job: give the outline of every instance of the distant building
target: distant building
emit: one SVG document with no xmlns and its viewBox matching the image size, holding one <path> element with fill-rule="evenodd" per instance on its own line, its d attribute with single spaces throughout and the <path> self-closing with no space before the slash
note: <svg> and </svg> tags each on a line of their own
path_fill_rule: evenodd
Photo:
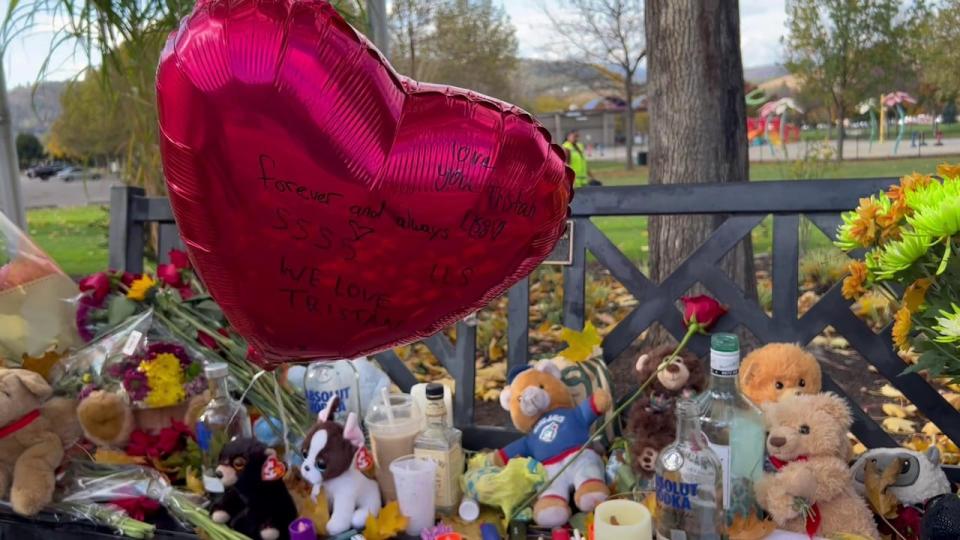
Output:
<svg viewBox="0 0 960 540">
<path fill-rule="evenodd" d="M 623 100 L 615 97 L 604 97 L 590 100 L 581 108 L 539 114 L 535 117 L 549 130 L 554 141 L 561 142 L 568 131 L 575 129 L 580 132 L 580 141 L 585 144 L 601 144 L 607 148 L 625 143 L 625 131 L 623 118 L 626 107 Z M 633 102 L 635 112 L 644 112 L 648 109 L 646 96 L 637 96 Z"/>
</svg>

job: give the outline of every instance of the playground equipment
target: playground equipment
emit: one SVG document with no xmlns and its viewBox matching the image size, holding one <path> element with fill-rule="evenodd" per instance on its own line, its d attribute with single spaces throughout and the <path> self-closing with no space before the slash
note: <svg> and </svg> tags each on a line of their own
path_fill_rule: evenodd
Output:
<svg viewBox="0 0 960 540">
<path fill-rule="evenodd" d="M 788 112 L 792 110 L 802 114 L 803 111 L 792 98 L 786 97 L 767 103 L 762 106 L 759 111 L 760 118 L 764 121 L 765 127 L 768 133 L 767 137 L 771 144 L 771 151 L 775 145 L 779 145 L 784 153 L 784 157 L 788 158 L 787 144 L 788 140 L 788 135 L 793 135 L 794 140 L 799 140 L 799 131 L 796 126 L 790 125 L 788 130 L 787 118 Z M 773 134 L 769 134 L 772 130 Z"/>
<path fill-rule="evenodd" d="M 905 103 L 914 104 L 918 101 L 906 92 L 896 91 L 885 95 L 881 95 L 881 131 L 880 140 L 883 141 L 884 115 L 887 108 L 894 108 L 898 116 L 898 131 L 894 147 L 893 154 L 896 155 L 905 131 L 905 119 L 906 115 L 903 105 Z"/>
<path fill-rule="evenodd" d="M 869 149 L 872 150 L 872 144 L 877 136 L 877 102 L 874 98 L 870 98 L 865 100 L 858 105 L 858 110 L 861 115 L 869 113 L 870 123 L 870 128 Z"/>
</svg>

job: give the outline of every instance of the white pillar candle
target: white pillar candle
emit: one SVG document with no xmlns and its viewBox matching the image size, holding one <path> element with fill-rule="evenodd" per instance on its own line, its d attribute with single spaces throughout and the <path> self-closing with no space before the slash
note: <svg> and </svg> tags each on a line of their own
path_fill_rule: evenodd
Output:
<svg viewBox="0 0 960 540">
<path fill-rule="evenodd" d="M 594 540 L 652 540 L 652 520 L 650 512 L 643 504 L 629 500 L 608 500 L 599 504 L 595 509 L 594 522 Z"/>
</svg>

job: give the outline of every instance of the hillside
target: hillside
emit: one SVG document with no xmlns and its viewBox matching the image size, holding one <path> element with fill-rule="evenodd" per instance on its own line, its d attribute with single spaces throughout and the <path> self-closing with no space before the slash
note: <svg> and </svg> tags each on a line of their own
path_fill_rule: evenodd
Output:
<svg viewBox="0 0 960 540">
<path fill-rule="evenodd" d="M 67 83 L 58 81 L 40 83 L 37 87 L 31 86 L 18 86 L 9 91 L 8 97 L 14 133 L 29 132 L 42 137 L 48 132 L 52 123 L 60 113 L 60 96 Z"/>
</svg>

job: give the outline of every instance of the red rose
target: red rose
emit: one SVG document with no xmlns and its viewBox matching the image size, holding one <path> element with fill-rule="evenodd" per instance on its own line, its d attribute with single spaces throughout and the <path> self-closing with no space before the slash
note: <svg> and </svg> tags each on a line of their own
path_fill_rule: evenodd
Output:
<svg viewBox="0 0 960 540">
<path fill-rule="evenodd" d="M 683 321 L 688 328 L 694 322 L 701 327 L 702 330 L 706 330 L 713 326 L 721 316 L 727 313 L 728 309 L 714 299 L 705 295 L 701 295 L 693 297 L 681 297 L 684 306 Z"/>
<path fill-rule="evenodd" d="M 219 342 L 215 338 L 204 332 L 198 330 L 197 337 L 197 341 L 202 345 L 215 351 L 220 349 Z M 217 333 L 225 337 L 229 337 L 229 332 L 224 328 L 219 328 Z"/>
<path fill-rule="evenodd" d="M 160 507 L 160 503 L 147 497 L 135 497 L 137 498 L 118 499 L 111 501 L 110 504 L 123 510 L 130 518 L 142 521 L 147 517 L 156 512 Z"/>
<path fill-rule="evenodd" d="M 173 266 L 180 270 L 187 269 L 191 267 L 189 259 L 187 253 L 180 250 L 174 249 L 169 252 L 169 258 Z"/>
<path fill-rule="evenodd" d="M 157 276 L 161 281 L 167 285 L 178 289 L 184 285 L 180 270 L 173 264 L 162 264 L 157 266 Z"/>
<path fill-rule="evenodd" d="M 130 287 L 132 283 L 141 277 L 141 274 L 135 274 L 128 272 L 123 272 L 120 278 L 122 284 L 127 287 Z"/>
<path fill-rule="evenodd" d="M 79 289 L 84 292 L 88 291 L 92 291 L 92 298 L 98 303 L 104 300 L 110 291 L 110 279 L 106 272 L 98 272 L 82 279 L 79 283 Z"/>
<path fill-rule="evenodd" d="M 126 453 L 131 456 L 137 456 L 158 457 L 158 452 L 156 446 L 156 438 L 145 432 L 139 429 L 133 431 L 130 436 L 126 449 Z"/>
</svg>

